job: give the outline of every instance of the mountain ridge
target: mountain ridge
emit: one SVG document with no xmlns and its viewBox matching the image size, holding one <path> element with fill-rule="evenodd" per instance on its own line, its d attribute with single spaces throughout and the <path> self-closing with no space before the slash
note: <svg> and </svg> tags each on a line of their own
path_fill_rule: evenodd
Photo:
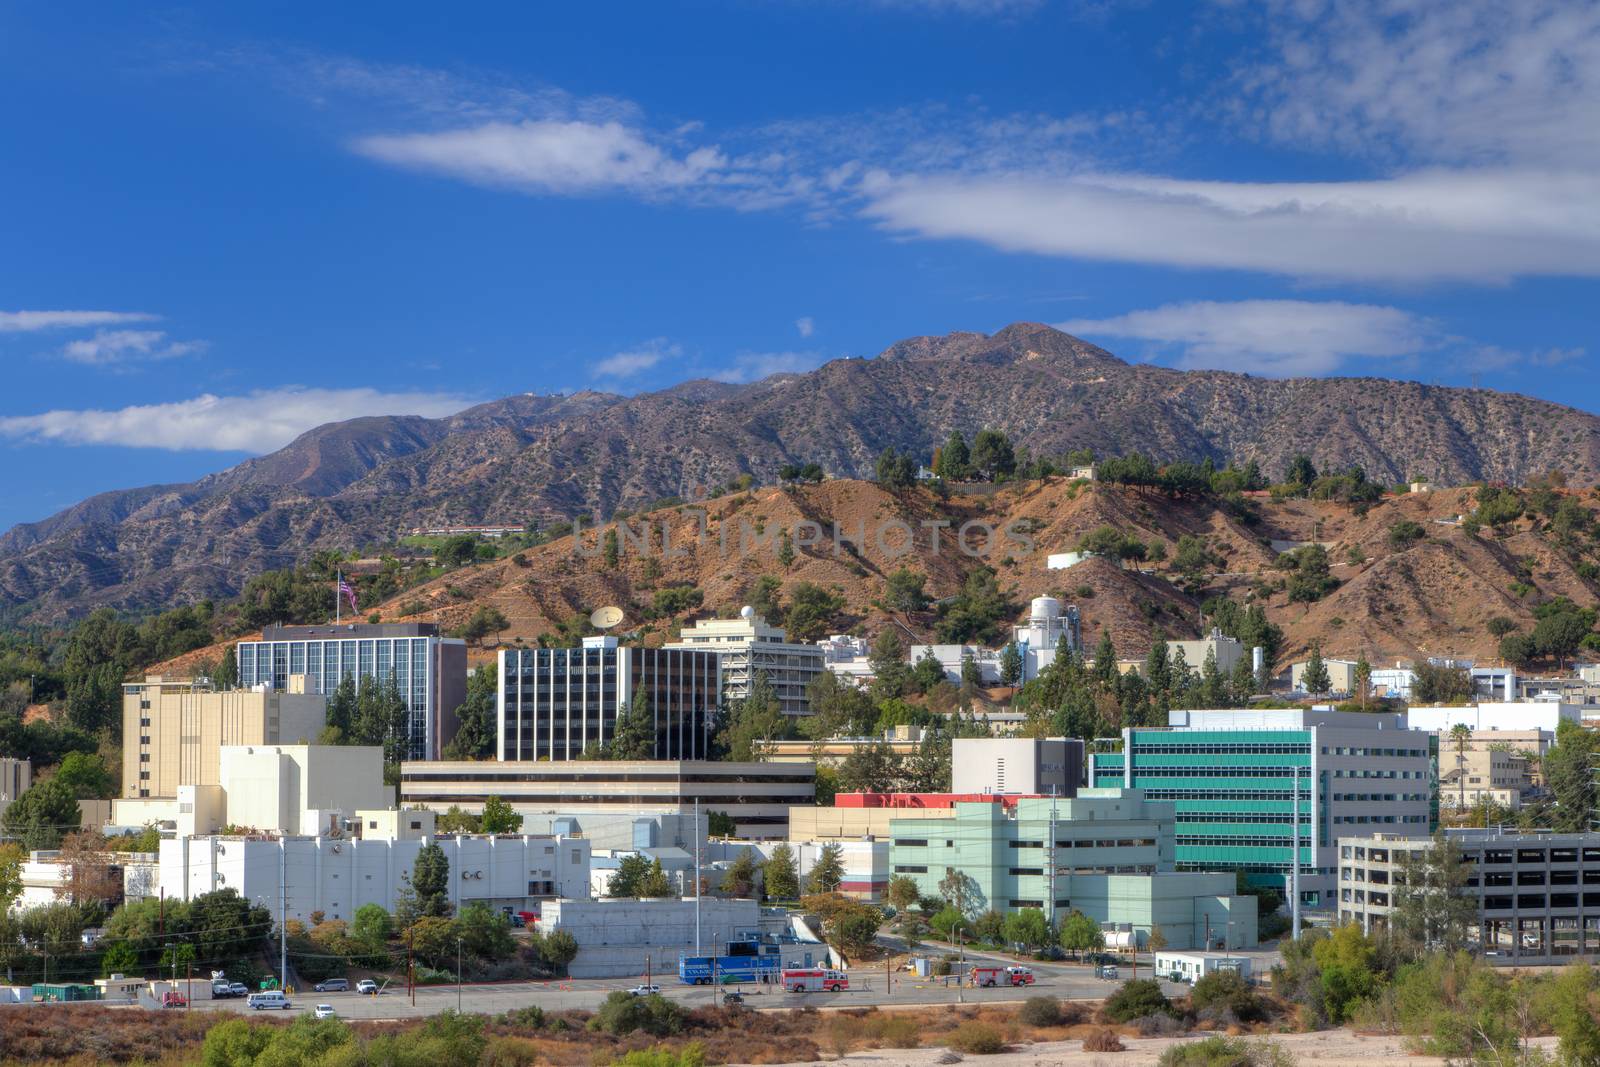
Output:
<svg viewBox="0 0 1600 1067">
<path fill-rule="evenodd" d="M 1359 466 L 1390 485 L 1416 475 L 1456 484 L 1482 480 L 1520 482 L 1558 467 L 1575 483 L 1592 484 L 1600 473 L 1600 417 L 1520 395 L 1373 378 L 1268 379 L 1226 371 L 1190 371 L 1125 362 L 1108 351 L 1040 323 L 1015 323 L 993 334 L 965 332 L 905 338 L 872 359 L 840 358 L 804 374 L 783 374 L 744 384 L 696 381 L 632 396 L 586 390 L 568 395 L 516 394 L 442 418 L 378 416 L 319 426 L 279 450 L 190 482 L 107 492 L 0 535 L 0 604 L 12 617 L 49 622 L 107 605 L 131 611 L 232 594 L 251 573 L 294 562 L 321 548 L 391 543 L 399 530 L 424 522 L 507 522 L 599 515 L 669 496 L 694 497 L 745 472 L 770 483 L 784 464 L 818 462 L 833 476 L 869 476 L 877 456 L 890 445 L 926 460 L 951 431 L 998 427 L 1040 455 L 1087 447 L 1104 456 L 1142 451 L 1158 459 L 1254 460 L 1275 474 L 1298 452 L 1308 453 L 1319 468 Z"/>
</svg>

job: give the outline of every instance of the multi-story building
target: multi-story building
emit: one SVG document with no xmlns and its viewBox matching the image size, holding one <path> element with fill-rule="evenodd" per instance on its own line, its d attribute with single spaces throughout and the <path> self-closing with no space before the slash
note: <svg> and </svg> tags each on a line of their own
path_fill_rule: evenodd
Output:
<svg viewBox="0 0 1600 1067">
<path fill-rule="evenodd" d="M 449 901 L 457 909 L 479 901 L 495 908 L 527 909 L 535 903 L 559 897 L 588 897 L 590 844 L 586 839 L 536 835 L 434 835 L 421 829 L 382 837 L 382 826 L 360 836 L 192 836 L 161 841 L 159 886 L 166 899 L 187 899 L 222 888 L 233 888 L 248 900 L 268 903 L 276 914 L 281 902 L 290 918 L 308 921 L 313 912 L 348 922 L 359 907 L 372 902 L 392 911 L 412 872 L 418 852 L 429 843 L 439 843 L 449 863 Z M 402 812 L 410 823 L 430 814 Z"/>
<path fill-rule="evenodd" d="M 724 813 L 733 819 L 738 837 L 787 838 L 789 806 L 812 804 L 815 794 L 815 764 L 709 761 L 572 761 L 568 762 L 464 761 L 409 762 L 402 765 L 400 790 L 402 803 L 424 805 L 440 812 L 453 805 L 479 811 L 489 795 L 497 796 L 522 814 L 618 814 L 693 813 L 697 806 L 701 814 Z"/>
<path fill-rule="evenodd" d="M 1600 833 L 1503 833 L 1497 830 L 1453 829 L 1447 831 L 1468 870 L 1463 891 L 1477 903 L 1477 920 L 1468 931 L 1468 940 L 1489 962 L 1527 966 L 1570 962 L 1576 956 L 1600 956 Z M 1339 842 L 1339 921 L 1359 923 L 1367 932 L 1387 925 L 1396 905 L 1396 887 L 1404 884 L 1408 856 L 1422 862 L 1433 847 L 1433 842 L 1386 834 L 1342 837 Z"/>
<path fill-rule="evenodd" d="M 1357 664 L 1354 660 L 1326 658 L 1322 662 L 1328 676 L 1329 684 L 1326 690 L 1319 691 L 1316 695 L 1331 694 L 1349 695 L 1354 693 L 1356 688 L 1355 669 Z M 1310 660 L 1295 663 L 1291 665 L 1291 689 L 1296 692 L 1307 693 L 1312 692 L 1307 688 L 1304 678 Z"/>
<path fill-rule="evenodd" d="M 872 681 L 875 672 L 870 659 L 870 645 L 865 638 L 847 635 L 832 635 L 826 639 L 817 641 L 816 645 L 822 654 L 825 668 L 833 674 L 858 686 L 864 686 Z"/>
<path fill-rule="evenodd" d="M 1457 750 L 1446 738 L 1440 740 L 1440 802 L 1443 807 L 1470 808 L 1482 800 L 1488 800 L 1504 808 L 1515 810 L 1521 807 L 1523 795 L 1533 787 L 1528 758 L 1507 748 L 1470 747 Z"/>
<path fill-rule="evenodd" d="M 826 669 L 822 650 L 815 644 L 787 642 L 787 633 L 781 628 L 772 626 L 747 605 L 736 619 L 703 619 L 682 631 L 678 642 L 667 644 L 665 649 L 708 650 L 716 652 L 720 660 L 723 703 L 746 698 L 758 672 L 764 675 L 785 715 L 796 717 L 810 714 L 807 686 Z"/>
<path fill-rule="evenodd" d="M 325 724 L 326 698 L 307 692 L 299 675 L 280 687 L 243 688 L 217 692 L 189 681 L 149 675 L 144 681 L 123 684 L 123 753 L 122 794 L 124 798 L 176 798 L 180 785 L 215 786 L 220 782 L 220 754 L 223 746 L 288 744 L 314 742 Z"/>
<path fill-rule="evenodd" d="M 504 761 L 573 761 L 614 738 L 618 718 L 632 706 L 636 694 L 643 691 L 653 720 L 656 759 L 705 759 L 709 752 L 710 737 L 721 695 L 719 654 L 703 650 L 622 647 L 614 636 L 586 637 L 579 648 L 539 649 L 501 649 L 498 659 L 497 758 Z"/>
<path fill-rule="evenodd" d="M 395 680 L 409 711 L 409 751 L 413 759 L 437 758 L 458 727 L 457 710 L 466 697 L 466 642 L 441 636 L 437 625 L 425 623 L 272 626 L 263 629 L 260 641 L 240 641 L 237 650 L 241 689 L 262 686 L 281 691 L 290 689 L 292 676 L 304 676 L 303 692 L 330 696 L 344 678 L 351 678 L 357 687 Z"/>
<path fill-rule="evenodd" d="M 1065 797 L 1074 796 L 1083 780 L 1085 747 L 1081 739 L 1009 737 L 1005 738 L 957 738 L 952 743 L 952 792 L 959 793 L 1031 794 Z"/>
<path fill-rule="evenodd" d="M 1177 869 L 1242 871 L 1252 883 L 1286 889 L 1294 860 L 1291 839 L 1298 837 L 1302 904 L 1313 907 L 1331 907 L 1336 870 L 1335 846 L 1339 836 L 1367 831 L 1426 836 L 1438 825 L 1438 736 L 1407 728 L 1406 715 L 1349 713 L 1318 709 L 1171 711 L 1168 729 L 1128 728 L 1118 740 L 1098 743 L 1091 760 L 1091 784 L 1142 789 L 1148 798 L 1176 804 Z M 1298 810 L 1298 835 L 1290 833 Z"/>
<path fill-rule="evenodd" d="M 882 746 L 897 756 L 908 757 L 916 753 L 923 743 L 926 735 L 925 727 L 901 725 L 887 729 L 882 735 L 865 737 L 836 737 L 821 741 L 802 739 L 784 739 L 767 743 L 764 753 L 766 760 L 778 762 L 814 762 L 819 765 L 837 766 L 851 755 Z"/>
<path fill-rule="evenodd" d="M 1139 790 L 1081 790 L 1076 798 L 1022 798 L 1011 804 L 957 802 L 943 816 L 891 820 L 890 874 L 912 878 L 924 896 L 942 896 L 941 884 L 952 872 L 965 876 L 968 910 L 1038 908 L 1053 922 L 1074 908 L 1103 924 L 1128 926 L 1140 942 L 1159 926 L 1169 946 L 1188 947 L 1204 943 L 1210 930 L 1224 936 L 1230 948 L 1254 945 L 1256 935 L 1254 899 L 1236 895 L 1236 878 L 1230 873 L 1175 872 L 1174 805 L 1150 801 Z"/>
</svg>

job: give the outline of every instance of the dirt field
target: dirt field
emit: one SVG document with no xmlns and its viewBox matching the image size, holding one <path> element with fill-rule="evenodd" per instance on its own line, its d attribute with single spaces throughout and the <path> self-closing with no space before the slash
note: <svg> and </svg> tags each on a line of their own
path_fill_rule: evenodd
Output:
<svg viewBox="0 0 1600 1067">
<path fill-rule="evenodd" d="M 1357 1035 L 1348 1029 L 1314 1033 L 1277 1035 L 1270 1038 L 1292 1054 L 1301 1067 L 1366 1067 L 1394 1059 L 1409 1067 L 1445 1067 L 1443 1058 L 1407 1054 L 1399 1037 Z M 1169 1045 L 1199 1039 L 1193 1035 L 1173 1038 L 1122 1038 L 1128 1049 L 1119 1053 L 1083 1052 L 1079 1040 L 1017 1045 L 1009 1052 L 991 1056 L 967 1056 L 964 1060 L 988 1067 L 1152 1067 Z M 812 1060 L 815 1065 L 840 1064 L 856 1067 L 935 1067 L 947 1050 L 937 1047 L 906 1050 L 882 1049 L 858 1051 L 839 1059 Z M 1553 1054 L 1555 1043 L 1554 1038 L 1538 1038 L 1532 1043 Z"/>
</svg>

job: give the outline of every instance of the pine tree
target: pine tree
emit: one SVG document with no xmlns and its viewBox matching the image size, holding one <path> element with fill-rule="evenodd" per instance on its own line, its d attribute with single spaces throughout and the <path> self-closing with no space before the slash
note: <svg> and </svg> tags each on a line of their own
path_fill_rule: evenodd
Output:
<svg viewBox="0 0 1600 1067">
<path fill-rule="evenodd" d="M 786 529 L 781 535 L 780 544 L 777 555 L 777 559 L 780 565 L 787 569 L 794 562 L 796 555 L 790 534 Z"/>
<path fill-rule="evenodd" d="M 607 530 L 604 537 L 602 557 L 605 566 L 609 569 L 614 569 L 619 565 L 620 553 L 618 530 L 613 526 Z"/>
<path fill-rule="evenodd" d="M 1155 693 L 1166 693 L 1171 687 L 1172 677 L 1168 646 L 1165 640 L 1158 637 L 1153 643 L 1147 655 L 1144 666 L 1144 680 L 1151 691 Z"/>
<path fill-rule="evenodd" d="M 1003 650 L 1000 659 L 1000 670 L 1002 683 L 1009 686 L 1016 686 L 1021 679 L 1023 667 L 1021 655 L 1017 645 L 1014 641 L 1007 644 Z"/>
<path fill-rule="evenodd" d="M 1203 706 L 1209 708 L 1223 707 L 1228 701 L 1227 687 L 1218 667 L 1214 648 L 1208 648 L 1201 670 L 1200 683 L 1200 700 Z"/>
<path fill-rule="evenodd" d="M 1320 645 L 1313 645 L 1310 656 L 1302 673 L 1302 686 L 1307 693 L 1314 696 L 1326 693 L 1331 687 L 1331 680 L 1320 650 Z"/>
<path fill-rule="evenodd" d="M 807 889 L 813 893 L 827 893 L 836 892 L 843 880 L 844 872 L 842 857 L 842 847 L 836 843 L 830 843 L 823 846 L 815 864 L 807 877 Z"/>
<path fill-rule="evenodd" d="M 1362 710 L 1366 710 L 1370 699 L 1372 668 L 1364 653 L 1359 654 L 1353 669 L 1353 679 L 1357 697 Z"/>
<path fill-rule="evenodd" d="M 964 436 L 958 431 L 954 431 L 940 449 L 935 459 L 934 472 L 941 479 L 951 482 L 965 481 L 969 476 L 970 451 Z"/>
<path fill-rule="evenodd" d="M 784 901 L 799 899 L 799 884 L 794 853 L 788 845 L 779 843 L 762 866 L 762 877 L 765 894 L 769 899 Z"/>
<path fill-rule="evenodd" d="M 792 724 L 782 712 L 780 704 L 764 671 L 756 671 L 747 697 L 730 702 L 717 742 L 728 760 L 745 762 L 762 759 L 770 742 L 786 736 Z"/>
<path fill-rule="evenodd" d="M 1103 629 L 1096 649 L 1094 661 L 1094 676 L 1103 685 L 1109 685 L 1116 681 L 1118 674 L 1116 653 L 1109 627 Z"/>
<path fill-rule="evenodd" d="M 721 890 L 733 897 L 744 898 L 754 897 L 756 893 L 757 865 L 752 849 L 746 847 L 728 868 L 721 885 Z"/>
<path fill-rule="evenodd" d="M 615 760 L 650 760 L 655 758 L 657 743 L 655 724 L 648 692 L 645 687 L 640 686 L 635 692 L 628 708 L 616 719 L 613 735 L 603 748 L 603 758 Z"/>
<path fill-rule="evenodd" d="M 1249 699 L 1256 691 L 1256 679 L 1248 658 L 1241 656 L 1235 665 L 1230 678 L 1231 701 L 1239 706 L 1248 703 Z"/>
</svg>

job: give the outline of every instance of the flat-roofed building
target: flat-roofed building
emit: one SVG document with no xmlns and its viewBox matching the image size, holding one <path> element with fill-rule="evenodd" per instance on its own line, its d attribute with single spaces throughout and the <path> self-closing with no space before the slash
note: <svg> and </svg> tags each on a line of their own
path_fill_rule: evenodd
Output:
<svg viewBox="0 0 1600 1067">
<path fill-rule="evenodd" d="M 186 679 L 149 676 L 144 681 L 123 684 L 123 755 L 122 794 L 124 798 L 176 798 L 180 786 L 217 786 L 221 780 L 220 754 L 223 746 L 289 744 L 315 742 L 326 721 L 326 698 L 305 691 L 298 680 L 281 688 L 243 688 L 217 692 Z"/>
<path fill-rule="evenodd" d="M 660 759 L 703 759 L 709 754 L 711 733 L 722 694 L 719 654 L 708 650 L 638 648 L 620 645 L 615 636 L 585 637 L 581 647 L 550 649 L 503 649 L 498 653 L 497 758 L 506 761 L 574 761 L 614 739 L 619 718 L 632 708 L 636 693 L 645 693 L 655 739 L 655 756 Z"/>
<path fill-rule="evenodd" d="M 1480 829 L 1450 829 L 1446 831 L 1468 871 L 1463 892 L 1477 903 L 1476 921 L 1466 930 L 1469 946 L 1491 963 L 1530 966 L 1572 962 L 1577 957 L 1600 957 L 1600 833 L 1509 833 Z M 1421 863 L 1434 850 L 1433 841 L 1380 834 L 1339 838 L 1338 920 L 1359 923 L 1366 932 L 1385 928 L 1392 919 L 1397 888 L 1405 883 L 1408 856 Z"/>
<path fill-rule="evenodd" d="M 722 812 L 733 818 L 738 836 L 754 838 L 787 838 L 790 806 L 810 804 L 815 797 L 815 765 L 811 763 L 743 762 L 697 760 L 627 761 L 421 761 L 402 764 L 400 789 L 402 803 L 427 806 L 441 812 L 452 805 L 479 812 L 488 796 L 495 795 L 525 816 L 543 813 L 652 814 L 663 812 L 691 814 L 698 802 L 701 815 Z"/>
<path fill-rule="evenodd" d="M 270 626 L 263 629 L 260 640 L 238 642 L 237 652 L 241 688 L 264 685 L 279 691 L 291 689 L 291 677 L 304 677 L 302 692 L 332 696 L 342 679 L 350 678 L 359 689 L 366 684 L 395 681 L 408 709 L 409 754 L 414 758 L 436 758 L 458 728 L 457 710 L 466 696 L 466 645 L 461 639 L 442 636 L 437 625 L 429 623 L 363 623 L 308 626 Z"/>
<path fill-rule="evenodd" d="M 787 739 L 768 742 L 765 752 L 767 760 L 781 762 L 815 762 L 819 765 L 836 766 L 853 754 L 883 746 L 896 755 L 906 757 L 914 755 L 923 743 L 926 728 L 910 725 L 900 725 L 886 730 L 882 735 L 866 737 L 835 737 L 820 741 L 801 739 Z"/>
<path fill-rule="evenodd" d="M 1036 794 L 1069 797 L 1076 793 L 1084 777 L 1085 748 L 1083 740 L 1068 738 L 956 738 L 952 743 L 952 793 Z"/>
<path fill-rule="evenodd" d="M 1428 836 L 1437 825 L 1438 735 L 1408 728 L 1405 714 L 1339 712 L 1317 708 L 1171 711 L 1168 729 L 1127 728 L 1119 739 L 1100 742 L 1091 758 L 1091 784 L 1142 789 L 1148 798 L 1175 803 L 1178 869 L 1240 871 L 1254 883 L 1285 890 L 1295 859 L 1294 842 L 1298 842 L 1302 904 L 1332 908 L 1338 837 L 1367 831 Z"/>
<path fill-rule="evenodd" d="M 31 764 L 29 760 L 5 757 L 0 757 L 0 803 L 8 803 L 16 800 L 30 787 L 32 778 Z"/>
<path fill-rule="evenodd" d="M 735 619 L 704 619 L 681 631 L 679 641 L 665 645 L 665 649 L 712 651 L 720 658 L 722 699 L 727 702 L 746 698 L 757 674 L 763 674 L 785 716 L 798 717 L 810 714 L 807 686 L 826 669 L 823 651 L 816 644 L 789 642 L 785 630 L 771 625 L 747 605 Z"/>
</svg>

